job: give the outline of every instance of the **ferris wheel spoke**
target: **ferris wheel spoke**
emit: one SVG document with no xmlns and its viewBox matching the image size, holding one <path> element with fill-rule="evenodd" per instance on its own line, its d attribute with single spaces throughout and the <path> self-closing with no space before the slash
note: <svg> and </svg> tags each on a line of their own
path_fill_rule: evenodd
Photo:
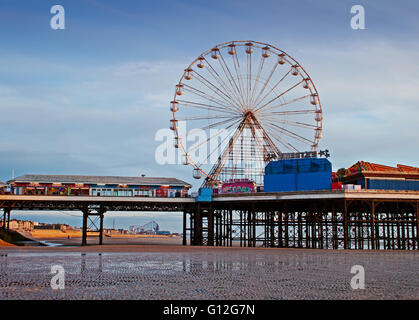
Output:
<svg viewBox="0 0 419 320">
<path fill-rule="evenodd" d="M 305 80 L 301 80 L 301 81 L 297 83 L 288 89 L 284 91 L 280 94 L 263 105 L 255 110 L 255 112 L 256 112 L 262 109 L 267 106 L 271 103 L 279 98 L 292 90 L 302 83 Z"/>
<path fill-rule="evenodd" d="M 236 99 L 236 98 L 222 78 L 217 72 L 207 59 L 204 56 L 204 59 L 206 62 L 209 68 L 207 69 L 212 78 L 215 80 L 222 89 L 223 93 L 228 99 L 232 105 L 236 106 L 240 105 L 239 104 Z M 239 110 L 240 112 L 240 108 L 235 107 Z"/>
<path fill-rule="evenodd" d="M 311 146 L 314 142 L 315 141 L 311 141 L 304 137 L 300 135 L 286 129 L 275 124 L 271 122 L 268 122 L 269 124 L 270 125 L 277 129 L 280 132 L 291 137 Z"/>
<path fill-rule="evenodd" d="M 188 85 L 184 85 L 184 90 L 200 97 L 206 100 L 210 101 L 219 105 L 224 108 L 229 109 L 233 112 L 234 111 L 237 109 L 235 107 L 228 104 L 227 105 L 222 101 L 217 98 L 209 96 L 204 92 L 200 90 Z"/>
<path fill-rule="evenodd" d="M 206 93 L 192 87 L 185 87 L 185 92 L 189 92 L 193 94 L 214 104 L 220 108 L 222 108 L 226 110 L 230 110 L 232 112 L 237 114 L 237 110 L 233 107 L 229 105 L 227 105 L 222 101 L 221 101 L 218 99 L 217 98 L 208 96 Z M 179 101 L 183 101 L 181 100 L 176 100 Z"/>
<path fill-rule="evenodd" d="M 177 120 L 182 121 L 186 121 L 203 120 L 220 119 L 231 118 L 231 116 L 198 116 L 194 117 L 190 117 L 180 118 Z"/>
<path fill-rule="evenodd" d="M 299 150 L 290 143 L 285 141 L 276 134 L 272 129 L 267 126 L 267 131 L 269 135 L 281 145 L 291 152 L 299 152 Z"/>
<path fill-rule="evenodd" d="M 237 115 L 237 113 L 230 110 L 230 109 L 223 107 L 201 103 L 192 101 L 181 100 L 177 100 L 182 106 L 196 108 L 202 109 L 211 110 L 215 112 L 219 112 L 226 113 L 234 115 Z"/>
<path fill-rule="evenodd" d="M 311 96 L 310 94 L 308 95 L 302 96 L 285 102 L 277 105 L 270 106 L 264 109 L 262 113 L 264 113 L 273 109 L 282 107 L 288 105 L 289 105 L 298 101 L 304 100 L 305 99 Z"/>
<path fill-rule="evenodd" d="M 244 103 L 243 98 L 235 80 L 234 79 L 228 66 L 225 61 L 221 52 L 220 50 L 220 59 L 218 59 L 221 67 L 223 69 L 224 73 L 229 81 L 230 85 L 233 89 L 237 95 L 238 98 L 241 99 L 242 106 L 244 106 Z"/>
<path fill-rule="evenodd" d="M 227 134 L 218 144 L 216 148 L 215 148 L 209 153 L 204 161 L 205 164 L 211 157 L 214 153 L 215 152 L 221 149 L 224 143 L 227 139 L 231 138 L 231 134 Z M 222 131 L 220 131 L 220 132 L 211 137 L 207 138 L 208 139 L 204 142 L 208 143 L 211 140 L 215 138 L 218 138 Z M 227 128 L 230 129 L 235 123 L 239 122 L 237 120 L 236 122 L 232 124 Z M 198 163 L 198 165 L 201 165 L 203 163 Z"/>
<path fill-rule="evenodd" d="M 189 85 L 185 84 L 184 85 L 184 90 L 191 93 L 201 97 L 212 102 L 215 102 L 221 106 L 232 109 L 232 112 L 234 107 L 235 106 L 230 105 L 230 102 L 226 100 L 227 104 L 223 101 L 215 97 L 212 97 L 210 96 L 205 92 Z"/>
<path fill-rule="evenodd" d="M 208 71 L 211 75 L 219 84 L 225 91 L 229 93 L 229 97 L 231 101 L 239 107 L 239 105 L 242 109 L 243 107 L 240 102 L 240 99 L 236 96 L 235 95 L 230 89 L 219 74 L 217 72 L 214 68 L 204 56 L 204 59 L 208 65 L 209 68 L 207 69 Z"/>
<path fill-rule="evenodd" d="M 250 53 L 251 54 L 247 54 L 247 104 L 249 107 L 250 103 L 250 94 L 252 86 L 251 80 L 252 74 L 252 54 Z"/>
<path fill-rule="evenodd" d="M 269 135 L 272 137 L 282 145 L 288 150 L 294 152 L 299 152 L 299 150 L 293 145 L 289 142 L 284 141 L 278 134 L 278 132 L 276 129 L 269 125 L 265 125 L 267 126 Z"/>
<path fill-rule="evenodd" d="M 317 150 L 319 141 L 322 137 L 322 109 L 317 91 L 312 80 L 300 64 L 285 52 L 268 44 L 245 40 L 222 43 L 204 52 L 189 65 L 181 77 L 170 105 L 171 114 L 170 127 L 175 136 L 174 146 L 184 151 L 185 164 L 190 164 L 194 169 L 194 178 L 205 178 L 202 187 L 213 187 L 230 178 L 243 178 L 252 180 L 258 185 L 263 184 L 264 169 L 267 162 L 284 152 L 297 152 L 307 150 Z M 178 121 L 186 122 L 189 131 L 178 130 Z"/>
<path fill-rule="evenodd" d="M 281 138 L 275 135 L 273 135 L 271 136 L 288 150 L 292 152 L 300 152 L 300 150 L 299 150 L 290 143 L 288 142 L 283 141 Z"/>
<path fill-rule="evenodd" d="M 233 117 L 227 120 L 220 121 L 203 127 L 198 129 L 203 130 L 205 130 L 217 127 L 217 126 L 225 124 L 231 121 L 233 121 L 237 119 L 241 119 L 241 116 L 235 116 L 237 117 Z"/>
<path fill-rule="evenodd" d="M 277 154 L 281 153 L 280 152 L 280 151 L 275 145 L 272 140 L 267 134 L 265 130 L 266 129 L 260 128 L 261 129 L 263 133 L 263 137 L 257 137 L 256 135 L 256 131 L 252 126 L 252 134 L 255 140 L 255 144 L 259 146 L 259 150 L 262 150 L 262 154 L 266 153 L 265 150 L 268 146 L 270 148 L 272 153 Z"/>
<path fill-rule="evenodd" d="M 194 147 L 191 148 L 187 151 L 191 152 L 195 150 L 201 146 L 202 145 L 209 142 L 212 139 L 216 138 L 223 133 L 223 131 L 219 131 L 218 133 L 214 134 L 214 135 L 209 137 L 204 141 Z M 224 132 L 230 129 L 241 120 L 239 119 L 238 119 L 225 128 Z M 191 134 L 196 130 L 192 130 L 190 134 Z M 229 137 L 229 135 L 226 136 Z"/>
<path fill-rule="evenodd" d="M 279 154 L 280 152 L 280 151 L 275 145 L 269 136 L 266 132 L 260 121 L 255 117 L 254 116 L 253 120 L 256 125 L 257 128 L 262 131 L 262 134 L 264 138 L 264 140 L 271 148 L 273 152 Z"/>
<path fill-rule="evenodd" d="M 236 109 L 240 112 L 240 109 L 235 106 L 235 105 L 230 102 L 232 101 L 231 97 L 222 90 L 218 88 L 211 82 L 207 79 L 198 73 L 196 72 L 193 73 L 197 76 L 197 80 L 199 81 L 209 89 L 220 97 L 226 103 L 232 107 Z"/>
<path fill-rule="evenodd" d="M 257 106 L 263 102 L 276 88 L 280 85 L 283 80 L 287 78 L 287 76 L 291 73 L 292 69 L 291 67 L 290 70 L 284 74 L 284 76 L 268 91 L 261 99 L 256 101 L 255 104 L 255 106 Z"/>
<path fill-rule="evenodd" d="M 235 68 L 236 74 L 238 81 L 240 89 L 241 96 L 244 103 L 245 94 L 244 93 L 244 90 L 245 92 L 243 80 L 241 76 L 240 65 L 237 55 L 237 53 L 236 52 L 233 56 L 232 54 L 233 63 Z"/>
<path fill-rule="evenodd" d="M 257 105 L 257 102 L 259 98 L 263 93 L 266 88 L 266 87 L 273 75 L 278 65 L 278 63 L 275 63 L 268 77 L 264 83 L 264 84 L 261 89 L 257 97 L 255 98 L 254 105 Z"/>
<path fill-rule="evenodd" d="M 278 116 L 283 115 L 302 114 L 306 114 L 315 113 L 315 110 L 311 109 L 306 109 L 308 110 L 302 110 L 288 111 L 284 111 L 270 112 L 271 116 L 272 115 Z M 263 113 L 262 114 L 263 116 Z"/>
<path fill-rule="evenodd" d="M 258 83 L 261 73 L 263 69 L 265 59 L 261 54 L 261 60 L 259 65 L 258 72 L 256 78 L 254 82 L 253 90 L 252 91 L 250 103 L 253 104 L 254 104 L 254 96 L 257 89 Z"/>
<path fill-rule="evenodd" d="M 278 119 L 266 116 L 266 117 L 262 118 L 271 121 L 275 121 L 275 122 L 289 125 L 303 128 L 310 129 L 316 129 L 317 127 L 316 125 L 312 125 L 307 123 L 290 121 L 291 120 L 286 120 Z"/>
</svg>

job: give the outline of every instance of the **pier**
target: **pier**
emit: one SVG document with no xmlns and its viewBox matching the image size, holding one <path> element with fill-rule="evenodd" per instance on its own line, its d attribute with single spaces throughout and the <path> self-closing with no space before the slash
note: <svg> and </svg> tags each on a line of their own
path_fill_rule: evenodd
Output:
<svg viewBox="0 0 419 320">
<path fill-rule="evenodd" d="M 388 249 L 419 250 L 419 191 L 349 190 L 326 190 L 321 191 L 233 194 L 214 195 L 211 202 L 198 202 L 194 198 L 122 197 L 64 196 L 0 195 L 0 207 L 3 211 L 4 227 L 8 228 L 11 212 L 17 210 L 48 210 L 79 211 L 83 212 L 82 245 L 87 245 L 87 234 L 94 232 L 99 235 L 99 244 L 103 244 L 103 216 L 110 211 L 162 211 L 183 213 L 183 245 L 189 244 L 196 246 L 222 246 L 296 248 L 339 249 L 370 249 L 375 250 Z"/>
<path fill-rule="evenodd" d="M 17 210 L 43 210 L 78 211 L 83 212 L 82 235 L 82 246 L 87 245 L 87 237 L 89 233 L 98 233 L 99 245 L 103 244 L 103 219 L 106 212 L 111 211 L 157 211 L 184 212 L 184 214 L 193 210 L 195 202 L 193 198 L 164 198 L 130 197 L 111 197 L 77 196 L 40 196 L 18 195 L 0 195 L 0 209 L 3 209 L 3 227 L 8 230 L 11 212 Z"/>
</svg>

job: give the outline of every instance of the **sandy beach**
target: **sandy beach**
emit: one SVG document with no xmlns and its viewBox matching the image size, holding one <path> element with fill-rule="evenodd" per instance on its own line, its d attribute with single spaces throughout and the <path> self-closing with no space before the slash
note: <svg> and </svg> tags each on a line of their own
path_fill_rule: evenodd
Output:
<svg viewBox="0 0 419 320">
<path fill-rule="evenodd" d="M 182 245 L 182 238 L 178 236 L 155 235 L 135 234 L 137 235 L 116 233 L 114 234 L 104 234 L 103 241 L 104 245 L 117 245 L 121 246 L 142 245 Z M 59 230 L 35 230 L 31 231 L 18 231 L 29 240 L 31 240 L 45 243 L 50 246 L 80 247 L 82 240 L 82 233 L 78 230 L 68 230 L 64 232 Z M 98 233 L 89 233 L 87 240 L 89 246 L 98 244 Z M 16 247 L 16 249 L 23 248 L 20 246 L 15 246 L 0 239 L 0 247 L 11 246 Z"/>
<path fill-rule="evenodd" d="M 131 243 L 125 239 L 105 239 L 108 244 L 101 246 L 95 245 L 79 246 L 79 238 L 69 239 L 78 246 L 43 247 L 0 247 L 0 299 L 206 299 L 266 299 L 270 300 L 285 299 L 419 299 L 419 253 L 415 251 L 343 251 L 300 249 L 200 247 L 178 245 L 180 239 L 164 239 L 140 238 Z M 51 289 L 51 267 L 55 265 L 62 266 L 65 271 L 65 288 L 61 290 Z M 352 276 L 351 267 L 360 264 L 365 270 L 365 289 L 353 290 L 350 284 Z M 52 241 L 68 241 L 64 239 L 48 239 Z M 91 238 L 92 243 L 98 240 Z"/>
<path fill-rule="evenodd" d="M 266 299 L 270 300 L 287 299 L 419 299 L 419 251 L 375 251 L 263 248 L 183 246 L 181 237 L 113 234 L 104 238 L 104 245 L 98 246 L 98 236 L 88 236 L 88 246 L 81 246 L 81 235 L 79 231 L 38 230 L 25 234 L 30 238 L 45 243 L 49 246 L 14 246 L 0 243 L 0 299 L 202 299 L 206 300 L 229 299 Z M 355 291 L 351 286 L 351 269 L 355 264 L 365 268 L 365 289 Z M 65 288 L 61 290 L 51 289 L 51 266 L 61 265 L 65 271 Z"/>
</svg>

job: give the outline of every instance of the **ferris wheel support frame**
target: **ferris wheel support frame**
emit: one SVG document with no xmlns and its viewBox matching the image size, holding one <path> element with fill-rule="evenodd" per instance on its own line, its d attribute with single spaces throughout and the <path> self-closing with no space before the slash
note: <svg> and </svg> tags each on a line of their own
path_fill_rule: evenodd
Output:
<svg viewBox="0 0 419 320">
<path fill-rule="evenodd" d="M 311 78 L 301 64 L 284 51 L 270 44 L 249 40 L 240 40 L 222 43 L 202 53 L 186 68 L 176 87 L 171 109 L 176 142 L 175 146 L 184 150 L 186 162 L 194 167 L 194 171 L 205 177 L 204 186 L 211 187 L 220 183 L 219 177 L 229 156 L 234 150 L 234 146 L 245 129 L 249 127 L 255 144 L 260 143 L 256 136 L 256 129 L 261 132 L 263 143 L 260 147 L 264 151 L 269 150 L 262 156 L 265 164 L 282 153 L 273 140 L 272 137 L 287 149 L 294 151 L 298 151 L 294 144 L 297 140 L 310 146 L 311 150 L 318 148 L 318 142 L 322 136 L 322 109 L 320 99 L 315 85 Z M 222 120 L 223 116 L 189 117 L 188 120 L 216 119 L 218 121 L 201 129 L 207 129 L 216 127 L 224 124 L 229 126 L 238 125 L 232 137 L 228 142 L 221 155 L 208 173 L 202 169 L 199 162 L 194 161 L 180 139 L 178 131 L 176 113 L 179 105 L 197 108 L 222 113 L 227 120 Z M 309 98 L 315 109 L 288 111 L 270 111 L 300 101 Z M 316 125 L 296 121 L 280 120 L 276 117 L 315 113 Z M 271 98 L 269 98 L 289 75 L 295 76 L 300 75 L 302 79 L 290 87 Z M 302 84 L 305 89 L 309 89 L 311 93 L 291 100 L 285 101 L 282 97 Z M 254 47 L 262 49 L 262 54 L 255 80 L 252 76 L 252 55 Z M 266 59 L 271 55 L 278 55 L 278 63 L 274 63 L 268 77 L 264 79 L 261 75 Z M 286 63 L 290 64 L 290 69 L 277 81 L 265 91 L 279 66 Z M 292 130 L 287 129 L 288 126 L 299 127 L 315 130 L 314 141 L 310 140 Z M 237 51 L 240 46 L 246 46 L 246 73 L 242 75 Z M 202 103 L 176 98 L 181 94 L 178 90 L 182 90 L 205 99 L 206 103 Z M 196 78 L 206 89 L 202 91 L 183 81 Z M 223 55 L 223 50 L 227 49 L 233 60 L 234 70 L 230 69 Z M 205 67 L 212 79 L 208 79 L 198 72 L 200 70 L 191 68 L 195 65 L 200 69 Z M 208 56 L 219 62 L 219 73 L 216 69 L 217 65 L 210 62 Z M 272 103 L 281 99 L 286 102 L 274 105 Z M 284 136 L 294 140 L 290 142 L 284 141 Z M 210 90 L 211 95 L 209 99 L 206 90 Z M 263 126 L 257 117 L 263 119 Z M 234 113 L 240 116 L 233 117 Z M 243 137 L 241 141 L 243 149 Z"/>
</svg>

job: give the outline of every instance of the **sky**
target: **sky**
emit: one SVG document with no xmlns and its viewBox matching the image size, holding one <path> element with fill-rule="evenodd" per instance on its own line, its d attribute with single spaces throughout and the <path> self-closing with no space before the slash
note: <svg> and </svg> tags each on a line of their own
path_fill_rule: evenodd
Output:
<svg viewBox="0 0 419 320">
<path fill-rule="evenodd" d="M 154 140 L 157 130 L 168 127 L 170 117 L 169 106 L 174 88 L 184 70 L 200 53 L 222 42 L 247 39 L 269 43 L 284 50 L 301 63 L 316 85 L 322 103 L 324 136 L 319 148 L 330 150 L 333 169 L 347 167 L 360 160 L 389 165 L 403 164 L 419 166 L 419 134 L 417 128 L 419 113 L 419 18 L 419 2 L 406 0 L 397 2 L 384 0 L 359 1 L 309 0 L 218 0 L 206 1 L 196 0 L 144 1 L 76 0 L 32 1 L 0 0 L 0 181 L 10 180 L 13 168 L 16 176 L 27 173 L 50 174 L 137 175 L 176 177 L 198 186 L 202 182 L 192 179 L 192 169 L 181 165 L 158 165 L 153 154 L 160 142 Z M 59 4 L 65 8 L 65 30 L 54 30 L 50 28 L 51 6 Z M 365 30 L 353 30 L 350 25 L 352 6 L 357 4 L 365 8 Z"/>
</svg>

